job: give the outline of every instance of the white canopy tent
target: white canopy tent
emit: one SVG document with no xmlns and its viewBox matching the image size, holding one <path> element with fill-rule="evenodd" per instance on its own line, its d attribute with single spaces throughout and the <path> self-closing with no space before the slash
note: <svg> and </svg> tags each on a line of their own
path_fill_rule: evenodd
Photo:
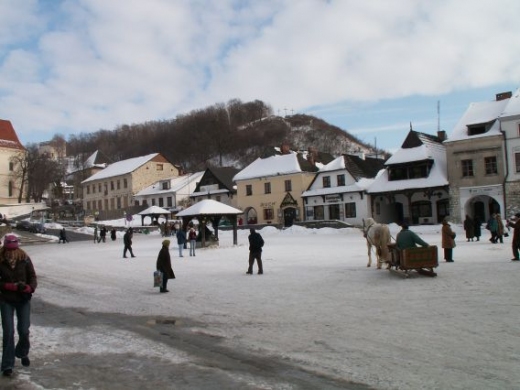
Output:
<svg viewBox="0 0 520 390">
<path fill-rule="evenodd" d="M 233 244 L 237 246 L 237 216 L 244 213 L 243 211 L 217 201 L 210 199 L 205 199 L 178 213 L 177 216 L 182 218 L 185 225 L 190 218 L 196 217 L 201 222 L 201 228 L 202 246 L 205 247 L 205 227 L 208 220 L 212 222 L 215 232 L 216 237 L 218 238 L 218 224 L 221 218 L 224 216 L 228 217 L 232 223 L 233 229 Z"/>
<path fill-rule="evenodd" d="M 152 222 L 152 226 L 155 219 L 156 222 L 160 216 L 164 216 L 167 220 L 171 217 L 171 213 L 169 210 L 156 206 L 152 206 L 138 213 L 138 215 L 140 215 L 142 220 L 141 224 L 144 225 L 144 218 L 148 216 L 151 217 Z"/>
</svg>

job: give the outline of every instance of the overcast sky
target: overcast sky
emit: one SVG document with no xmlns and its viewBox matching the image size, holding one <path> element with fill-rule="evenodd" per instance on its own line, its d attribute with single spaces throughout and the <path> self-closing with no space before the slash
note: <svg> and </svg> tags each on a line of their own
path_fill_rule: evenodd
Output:
<svg viewBox="0 0 520 390">
<path fill-rule="evenodd" d="M 449 132 L 471 102 L 493 100 L 495 93 L 517 89 L 520 85 L 520 52 L 518 48 L 520 4 L 519 0 L 380 0 L 361 1 L 341 0 L 229 0 L 205 1 L 146 0 L 0 0 L 0 118 L 10 120 L 23 143 L 49 140 L 56 133 L 64 135 L 115 128 L 119 125 L 174 118 L 189 111 L 237 98 L 243 101 L 258 99 L 270 104 L 277 114 L 307 113 L 318 117 L 388 151 L 400 147 L 412 123 L 414 130 L 435 134 L 439 127 Z"/>
</svg>

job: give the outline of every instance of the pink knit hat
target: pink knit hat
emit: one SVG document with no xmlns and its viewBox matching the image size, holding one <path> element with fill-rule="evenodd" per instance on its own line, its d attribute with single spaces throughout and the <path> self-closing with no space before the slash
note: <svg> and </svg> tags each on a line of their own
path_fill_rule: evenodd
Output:
<svg viewBox="0 0 520 390">
<path fill-rule="evenodd" d="M 3 246 L 7 249 L 15 249 L 19 248 L 19 241 L 18 237 L 12 234 L 9 234 L 4 237 L 4 239 Z"/>
</svg>

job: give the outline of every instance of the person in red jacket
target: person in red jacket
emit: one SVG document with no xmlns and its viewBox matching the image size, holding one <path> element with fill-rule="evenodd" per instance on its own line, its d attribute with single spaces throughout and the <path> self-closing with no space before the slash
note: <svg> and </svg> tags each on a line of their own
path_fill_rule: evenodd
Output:
<svg viewBox="0 0 520 390">
<path fill-rule="evenodd" d="M 4 237 L 3 245 L 0 249 L 0 310 L 2 322 L 3 338 L 1 369 L 4 376 L 11 376 L 15 363 L 15 357 L 20 358 L 22 365 L 26 367 L 30 365 L 30 360 L 28 356 L 30 347 L 29 334 L 31 308 L 30 303 L 31 297 L 37 286 L 37 278 L 34 267 L 30 258 L 19 246 L 19 239 L 14 234 L 8 234 Z M 18 341 L 15 345 L 15 331 L 14 320 L 15 314 L 17 319 Z"/>
</svg>

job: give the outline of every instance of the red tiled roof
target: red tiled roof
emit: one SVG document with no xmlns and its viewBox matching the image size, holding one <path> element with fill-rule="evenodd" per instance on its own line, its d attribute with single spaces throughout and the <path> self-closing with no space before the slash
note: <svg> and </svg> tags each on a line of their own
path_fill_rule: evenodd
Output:
<svg viewBox="0 0 520 390">
<path fill-rule="evenodd" d="M 20 142 L 16 133 L 10 121 L 0 119 L 0 147 L 16 149 L 25 150 L 24 146 Z"/>
</svg>

